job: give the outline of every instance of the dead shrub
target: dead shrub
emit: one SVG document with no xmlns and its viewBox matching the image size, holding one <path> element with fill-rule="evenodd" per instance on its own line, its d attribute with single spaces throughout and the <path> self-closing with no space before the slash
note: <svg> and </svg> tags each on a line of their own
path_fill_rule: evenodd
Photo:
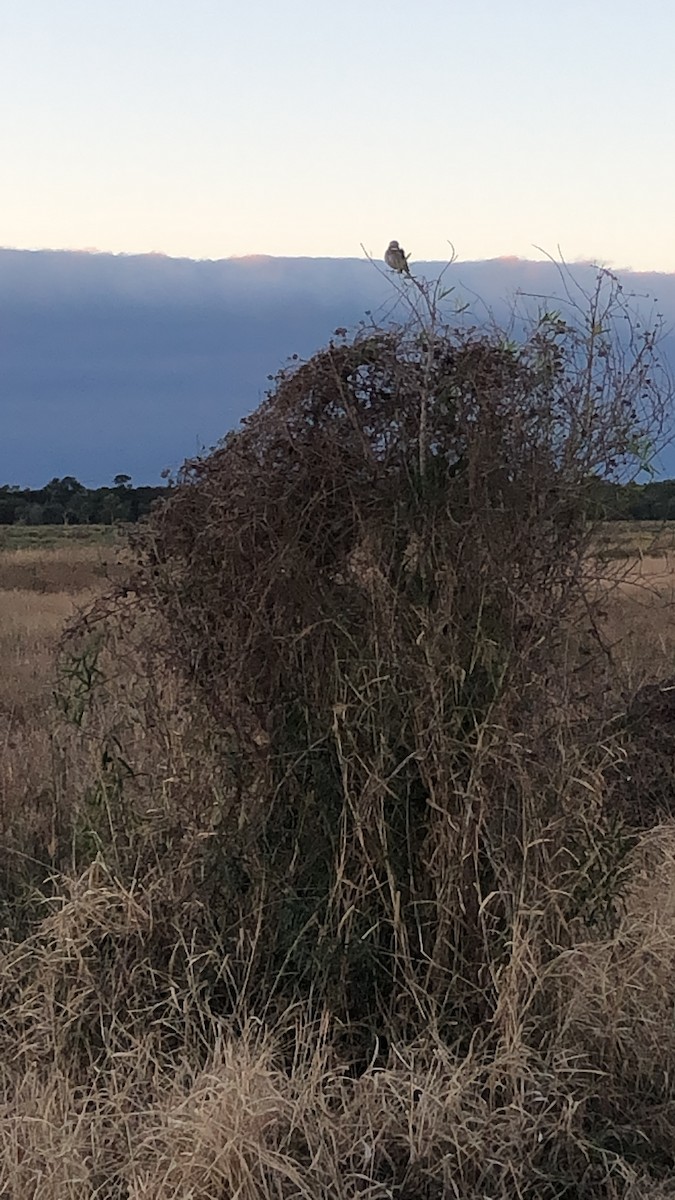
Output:
<svg viewBox="0 0 675 1200">
<path fill-rule="evenodd" d="M 236 883 L 237 937 L 250 945 L 244 985 L 259 999 L 329 1004 L 361 1051 L 386 1030 L 411 1034 L 432 1020 L 460 1040 L 496 1015 L 497 980 L 511 953 L 514 921 L 525 922 L 543 960 L 568 943 L 571 928 L 610 921 L 623 875 L 626 845 L 606 809 L 606 780 L 620 753 L 569 668 L 569 634 L 588 614 L 589 479 L 634 467 L 662 415 L 663 399 L 656 383 L 653 334 L 636 335 L 628 356 L 611 320 L 624 315 L 616 283 L 602 275 L 585 325 L 546 312 L 519 342 L 494 332 L 441 327 L 433 320 L 404 329 L 367 331 L 281 373 L 267 402 L 213 453 L 186 465 L 179 483 L 137 540 L 139 608 L 156 622 L 156 651 L 195 688 L 219 733 L 232 805 L 220 828 L 221 871 Z"/>
<path fill-rule="evenodd" d="M 16 1199 L 213 1197 L 434 1200 L 444 1197 L 544 1200 L 659 1198 L 672 1194 L 672 838 L 666 830 L 636 845 L 629 813 L 618 811 L 626 735 L 581 649 L 590 642 L 610 667 L 593 608 L 607 590 L 594 574 L 588 477 L 638 465 L 664 404 L 652 374 L 653 339 L 612 341 L 611 315 L 622 303 L 613 281 L 603 278 L 584 325 L 546 314 L 523 339 L 437 324 L 433 304 L 412 329 L 366 332 L 282 373 L 264 406 L 214 454 L 190 464 L 135 544 L 136 566 L 121 595 L 100 601 L 67 640 L 55 697 L 63 723 L 53 731 L 57 818 L 36 829 L 26 936 L 6 927 L 0 949 L 0 1190 Z M 48 839 L 50 870 L 36 860 Z M 8 873 L 6 908 L 17 905 Z"/>
</svg>

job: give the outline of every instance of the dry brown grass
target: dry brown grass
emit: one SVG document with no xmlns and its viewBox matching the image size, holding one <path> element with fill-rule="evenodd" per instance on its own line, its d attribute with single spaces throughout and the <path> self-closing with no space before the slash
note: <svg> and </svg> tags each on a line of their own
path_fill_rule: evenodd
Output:
<svg viewBox="0 0 675 1200">
<path fill-rule="evenodd" d="M 600 582 L 602 593 L 600 624 L 611 650 L 614 664 L 623 678 L 623 687 L 627 699 L 648 682 L 659 680 L 675 673 L 675 551 L 664 546 L 662 554 L 641 554 L 613 560 L 604 565 Z M 632 535 L 633 541 L 639 541 L 639 529 L 636 535 Z"/>
<path fill-rule="evenodd" d="M 151 1030 L 155 998 L 149 989 L 134 996 L 136 1011 L 127 1015 L 128 1029 L 143 1009 L 146 1037 L 125 1036 L 123 1012 L 117 1025 L 111 1020 L 104 989 L 125 986 L 123 976 L 138 955 L 132 941 L 150 938 L 161 907 L 151 885 L 125 890 L 98 866 L 60 892 L 36 936 L 3 952 L 4 1006 L 0 1076 L 0 1187 L 15 1200 L 78 1200 L 82 1196 L 150 1198 L 217 1197 L 370 1200 L 464 1197 L 667 1196 L 675 1107 L 670 1080 L 675 1061 L 670 1014 L 675 958 L 672 828 L 652 833 L 635 852 L 635 887 L 626 916 L 613 938 L 579 945 L 533 981 L 518 1003 L 503 986 L 504 1006 L 513 1006 L 497 1049 L 453 1053 L 432 1029 L 424 1040 L 392 1046 L 387 1063 L 354 1076 L 334 1058 L 327 1035 L 329 1020 L 310 1027 L 292 1011 L 272 1030 L 252 1021 L 238 1027 L 212 1018 L 200 1026 L 200 997 L 188 988 L 175 995 L 175 1014 L 182 1027 L 182 1042 L 171 1057 L 161 1053 Z M 73 1036 L 93 1012 L 110 1052 L 106 1068 L 73 1075 Z M 551 1046 L 539 1054 L 526 1045 L 527 1008 L 544 991 L 552 1018 Z M 644 1131 L 644 1145 L 633 1143 L 622 1125 L 627 1097 Z M 96 951 L 104 936 L 116 947 L 108 982 Z"/>
<path fill-rule="evenodd" d="M 45 685 L 52 672 L 54 644 L 66 622 L 74 613 L 78 603 L 87 599 L 91 593 L 83 591 L 79 593 L 53 591 L 42 594 L 32 590 L 15 588 L 11 590 L 0 590 L 0 661 L 2 668 L 0 675 L 0 711 L 10 728 L 36 718 L 44 707 L 45 697 Z"/>
<path fill-rule="evenodd" d="M 53 701 L 56 645 L 65 625 L 80 606 L 92 597 L 92 558 L 89 548 L 80 546 L 63 552 L 0 549 L 0 844 L 1 878 L 10 892 L 15 888 L 11 881 L 22 876 L 27 860 L 36 854 L 44 864 L 43 875 L 49 868 L 49 847 L 53 847 L 58 773 L 54 757 L 52 733 L 54 720 Z"/>
<path fill-rule="evenodd" d="M 189 889 L 208 871 L 207 849 L 218 825 L 218 780 L 194 755 L 196 732 L 179 708 L 172 679 L 144 680 L 142 662 L 129 652 L 110 688 L 113 699 L 98 722 L 62 732 L 53 706 L 55 652 L 62 626 L 99 580 L 88 552 L 77 561 L 69 548 L 69 562 L 50 552 L 13 565 L 0 556 L 0 704 L 4 720 L 0 764 L 3 858 L 26 855 L 41 865 L 25 874 L 32 890 L 41 879 L 38 913 L 25 937 L 7 929 L 0 944 L 0 1194 L 15 1200 L 118 1200 L 281 1200 L 442 1200 L 446 1197 L 551 1199 L 584 1196 L 659 1200 L 675 1191 L 675 1042 L 671 1032 L 675 971 L 675 830 L 670 823 L 645 835 L 631 854 L 632 883 L 621 922 L 611 935 L 583 942 L 542 969 L 527 934 L 530 914 L 523 912 L 509 969 L 496 982 L 496 1041 L 452 1050 L 431 1026 L 426 1038 L 395 1044 L 356 1077 L 337 1056 L 328 1034 L 332 1014 L 310 1025 L 299 1009 L 266 1026 L 239 1012 L 236 1019 L 220 1015 L 204 1000 L 207 979 L 229 976 L 216 931 L 205 941 L 203 909 Z M 667 673 L 675 663 L 672 560 L 638 556 L 608 590 L 605 621 L 630 688 Z M 139 857 L 139 870 L 124 878 L 109 855 L 101 855 L 83 872 L 64 850 L 69 838 L 93 837 L 109 790 L 90 797 L 103 735 L 118 733 L 134 772 L 130 826 L 125 835 Z M 176 709 L 176 721 L 158 725 L 150 690 L 163 687 Z M 535 1051 L 527 1030 L 542 1007 L 548 1014 L 548 1035 Z M 5 585 L 27 569 L 35 587 Z M 136 715 L 130 720 L 125 691 L 133 694 Z"/>
<path fill-rule="evenodd" d="M 608 559 L 649 557 L 654 558 L 669 557 L 675 550 L 675 521 L 612 521 L 605 524 L 599 529 L 596 538 L 596 546 Z"/>
<path fill-rule="evenodd" d="M 85 544 L 74 541 L 67 544 L 47 547 L 23 547 L 16 549 L 0 549 L 0 590 L 28 590 L 36 592 L 65 592 L 71 594 L 93 589 L 99 589 L 108 581 L 114 581 L 121 573 L 119 548 Z"/>
<path fill-rule="evenodd" d="M 73 614 L 79 601 L 85 600 L 90 593 L 40 592 L 25 590 L 0 590 L 0 716 L 2 720 L 0 739 L 0 835 L 6 844 L 23 844 L 23 853 L 27 849 L 22 832 L 29 823 L 37 833 L 46 820 L 50 828 L 42 840 L 51 843 L 54 767 L 51 730 L 53 725 L 52 698 L 55 646 L 66 622 Z"/>
<path fill-rule="evenodd" d="M 71 539 L 61 545 L 0 547 L 0 713 L 2 720 L 0 739 L 0 793 L 4 802 L 4 818 L 31 803 L 31 799 L 49 790 L 54 768 L 50 735 L 53 719 L 53 694 L 55 679 L 55 649 L 64 626 L 112 577 L 121 575 L 121 546 L 88 545 L 86 539 Z"/>
</svg>

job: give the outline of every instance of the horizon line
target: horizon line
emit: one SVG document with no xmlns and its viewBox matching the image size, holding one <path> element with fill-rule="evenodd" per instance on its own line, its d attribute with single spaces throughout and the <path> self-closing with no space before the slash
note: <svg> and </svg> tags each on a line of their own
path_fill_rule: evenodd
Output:
<svg viewBox="0 0 675 1200">
<path fill-rule="evenodd" d="M 0 251 L 23 254 L 52 254 L 96 258 L 101 257 L 111 257 L 125 259 L 161 259 L 174 262 L 209 263 L 244 263 L 252 265 L 278 261 L 301 262 L 370 263 L 367 255 L 304 255 L 272 254 L 261 252 L 213 257 L 182 254 L 173 254 L 158 250 L 134 251 L 102 249 L 98 247 L 18 246 L 2 244 Z M 675 275 L 675 271 L 662 268 L 635 268 L 626 264 L 620 266 L 586 257 L 556 259 L 545 255 L 538 258 L 530 258 L 514 254 L 502 254 L 484 258 L 455 259 L 453 265 L 511 264 L 540 265 L 548 263 L 573 267 L 588 267 L 615 272 L 627 272 L 634 275 Z M 448 259 L 420 258 L 411 260 L 422 265 L 438 265 L 447 263 Z"/>
</svg>

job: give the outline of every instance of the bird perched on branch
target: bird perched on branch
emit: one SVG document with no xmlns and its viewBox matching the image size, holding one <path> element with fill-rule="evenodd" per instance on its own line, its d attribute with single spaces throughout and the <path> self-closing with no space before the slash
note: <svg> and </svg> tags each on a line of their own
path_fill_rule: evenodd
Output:
<svg viewBox="0 0 675 1200">
<path fill-rule="evenodd" d="M 387 249 L 384 256 L 384 261 L 389 268 L 398 273 L 410 275 L 407 259 L 405 253 L 396 240 L 392 240 Z"/>
</svg>

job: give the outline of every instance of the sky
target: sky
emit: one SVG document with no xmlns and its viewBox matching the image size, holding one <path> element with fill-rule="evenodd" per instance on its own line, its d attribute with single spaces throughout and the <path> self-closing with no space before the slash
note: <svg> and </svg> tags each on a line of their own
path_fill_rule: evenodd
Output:
<svg viewBox="0 0 675 1200">
<path fill-rule="evenodd" d="M 572 0 L 556 5 L 534 0 L 369 0 L 247 0 L 0 0 L 0 245 L 23 248 L 63 248 L 210 258 L 255 255 L 358 257 L 361 244 L 378 256 L 394 236 L 417 259 L 444 259 L 451 241 L 463 260 L 562 252 L 568 262 L 588 259 L 635 270 L 675 271 L 673 226 L 675 95 L 672 70 L 675 18 L 673 0 Z"/>
</svg>

